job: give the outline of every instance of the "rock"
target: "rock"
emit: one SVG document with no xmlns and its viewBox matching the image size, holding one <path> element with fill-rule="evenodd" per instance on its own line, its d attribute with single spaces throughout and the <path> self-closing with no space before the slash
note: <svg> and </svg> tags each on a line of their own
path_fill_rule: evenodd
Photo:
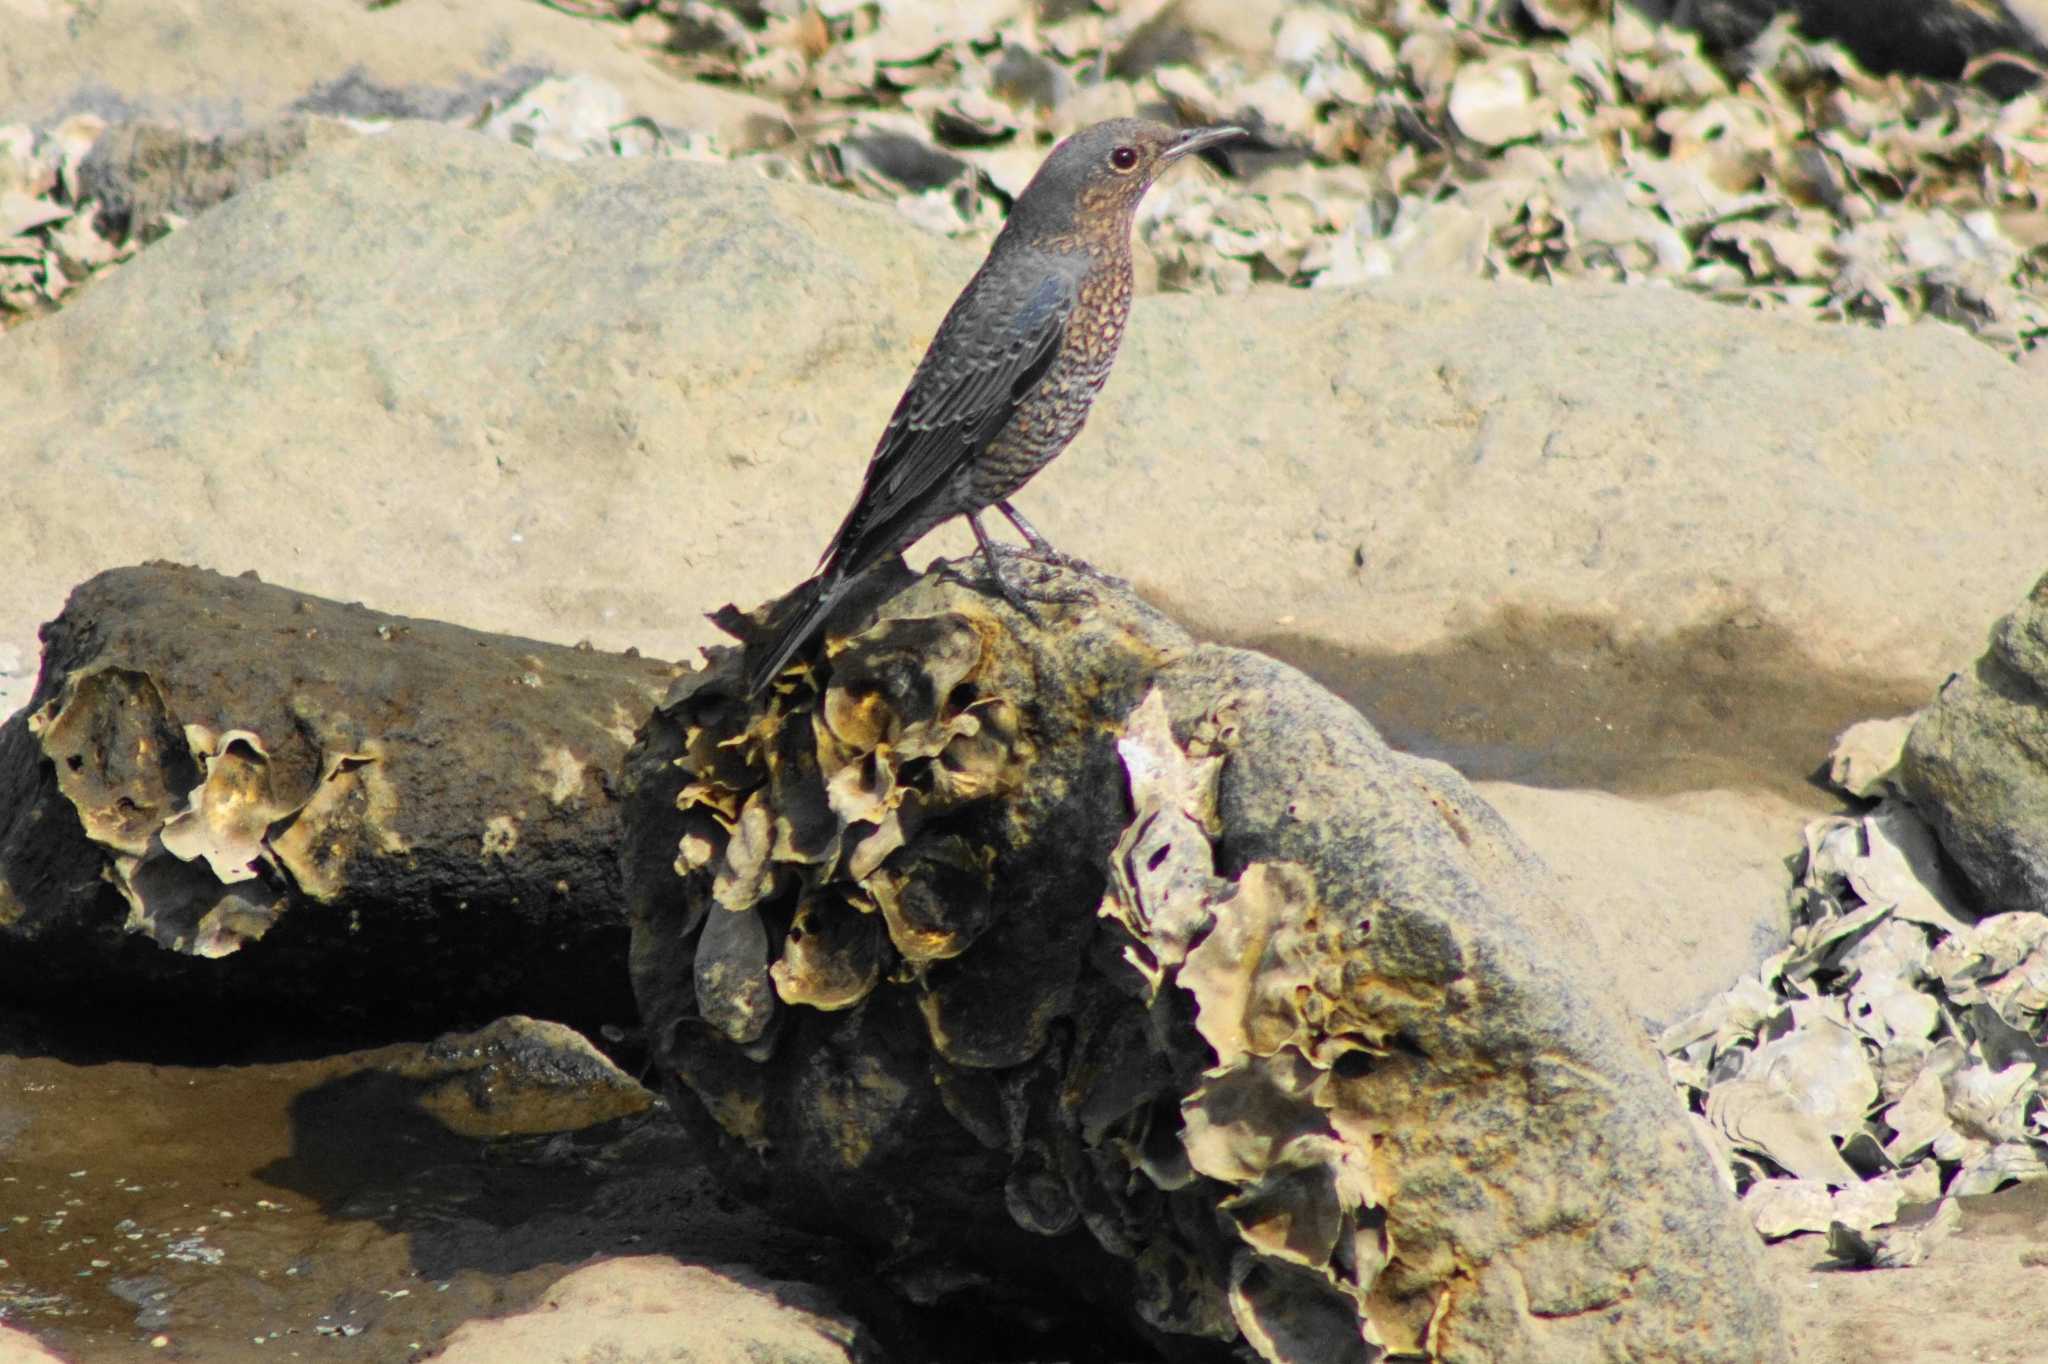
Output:
<svg viewBox="0 0 2048 1364">
<path fill-rule="evenodd" d="M 134 122 L 113 126 L 99 137 L 79 168 L 81 196 L 99 203 L 103 226 L 116 236 L 142 231 L 160 223 L 167 212 L 189 217 L 278 172 L 298 158 L 317 141 L 358 135 L 339 121 L 296 116 L 250 132 L 206 138 L 158 123 Z"/>
<path fill-rule="evenodd" d="M 494 1364 L 509 1360 L 538 1364 L 719 1364 L 742 1358 L 762 1364 L 851 1364 L 874 1357 L 857 1324 L 837 1314 L 822 1291 L 806 1285 L 770 1280 L 739 1268 L 714 1269 L 653 1255 L 600 1260 L 559 1279 L 532 1309 L 509 1316 L 467 1323 L 419 1358 L 446 1364 Z"/>
<path fill-rule="evenodd" d="M 2043 577 L 2020 607 L 1997 621 L 1988 650 L 1968 672 L 1952 677 L 1912 727 L 1895 781 L 1936 830 L 1942 846 L 1976 893 L 1981 913 L 2020 911 L 2048 912 L 2048 577 Z"/>
<path fill-rule="evenodd" d="M 1486 778 L 1635 790 L 1800 782 L 1846 723 L 1910 708 L 1976 646 L 1969 626 L 2024 589 L 2009 552 L 2048 518 L 2032 442 L 2048 422 L 2048 393 L 1960 335 L 1933 326 L 1874 333 L 1743 313 L 1654 289 L 1411 285 L 1139 300 L 1124 357 L 1079 443 L 1023 493 L 1023 506 L 1062 548 L 1126 575 L 1210 635 L 1280 653 L 1369 710 L 1393 739 Z M 806 573 L 853 492 L 866 454 L 938 317 L 976 264 L 973 251 L 921 236 L 885 210 L 728 168 L 666 161 L 562 165 L 447 129 L 407 127 L 328 149 L 202 216 L 52 317 L 6 335 L 0 456 L 21 512 L 0 525 L 0 555 L 18 567 L 0 635 L 24 641 L 72 583 L 105 566 L 155 554 L 256 570 L 319 591 L 489 628 L 681 657 L 713 637 L 693 616 L 703 601 L 768 597 Z M 1842 574 L 1837 528 L 1861 525 L 1888 547 Z M 196 325 L 164 326 L 168 299 L 208 301 Z M 250 516 L 251 495 L 302 514 Z M 957 552 L 970 542 L 956 527 L 931 543 Z"/>
<path fill-rule="evenodd" d="M 1909 715 L 1860 721 L 1839 735 L 1830 753 L 1828 779 L 1832 786 L 1858 799 L 1880 799 L 1893 793 L 1891 779 L 1902 758 L 1904 746 L 1916 717 Z"/>
<path fill-rule="evenodd" d="M 1802 29 L 1815 37 L 1838 41 L 1869 69 L 1951 77 L 1960 76 L 1971 58 L 2001 52 L 2038 62 L 2048 58 L 2048 30 L 2043 27 L 2037 0 L 1881 0 L 1683 0 L 1651 0 L 1638 6 L 1650 18 L 1669 18 L 1699 29 L 1716 47 L 1737 48 L 1755 38 L 1779 14 L 1793 14 Z"/>
<path fill-rule="evenodd" d="M 378 613 L 250 580 L 158 564 L 109 572 L 81 585 L 49 627 L 38 693 L 0 732 L 0 975 L 12 997 L 63 1009 L 118 988 L 142 999 L 251 1005 L 300 1019 L 371 1020 L 388 1032 L 515 1007 L 596 1024 L 626 1016 L 613 777 L 634 728 L 675 671 L 665 662 L 553 646 Z"/>
<path fill-rule="evenodd" d="M 63 1357 L 45 1347 L 25 1331 L 0 1324 L 0 1364 L 66 1364 Z"/>
<path fill-rule="evenodd" d="M 196 13 L 176 6 L 140 5 L 113 15 L 76 15 L 57 5 L 10 12 L 0 67 L 0 121 L 48 125 L 78 110 L 98 113 L 112 121 L 144 118 L 209 136 L 245 132 L 293 112 L 355 118 L 463 119 L 556 73 L 578 73 L 616 86 L 635 111 L 671 129 L 710 133 L 731 149 L 746 148 L 788 136 L 787 118 L 773 102 L 743 92 L 673 78 L 619 39 L 621 29 L 544 6 L 482 11 L 468 0 L 408 0 L 404 7 L 279 6 L 260 0 L 221 0 Z"/>
<path fill-rule="evenodd" d="M 417 1056 L 395 1055 L 388 1068 L 393 1074 L 429 1084 L 414 1102 L 451 1131 L 484 1139 L 522 1133 L 570 1131 L 646 1111 L 654 1096 L 578 1031 L 556 1022 L 513 1015 L 470 1032 L 445 1034 L 422 1047 Z"/>
<path fill-rule="evenodd" d="M 1592 790 L 1551 790 L 1487 781 L 1477 790 L 1555 872 L 1589 934 L 1602 979 L 1629 1014 L 1657 1027 L 1684 1015 L 1755 967 L 1783 943 L 1789 926 L 1787 854 L 1796 849 L 1806 810 L 1774 794 L 1755 791 L 1705 790 L 1636 800 Z"/>
<path fill-rule="evenodd" d="M 944 572 L 883 578 L 841 609 L 825 661 L 781 680 L 762 711 L 741 702 L 739 650 L 715 650 L 709 670 L 680 679 L 628 758 L 627 856 L 635 983 L 657 1063 L 705 1152 L 791 1217 L 886 1247 L 892 1277 L 928 1295 L 991 1281 L 1024 1313 L 1117 1312 L 1174 1358 L 1205 1359 L 1240 1341 L 1268 1361 L 1365 1358 L 1360 1341 L 1448 1360 L 1783 1360 L 1774 1302 L 1757 1274 L 1756 1248 L 1642 1036 L 1588 965 L 1584 929 L 1543 867 L 1451 768 L 1391 752 L 1358 714 L 1281 663 L 1193 639 L 1109 581 L 1048 569 L 1053 590 L 1085 586 L 1095 600 L 1036 625 Z M 730 611 L 721 620 L 744 637 L 762 628 Z"/>
<path fill-rule="evenodd" d="M 611 211 L 592 216 L 535 198 L 594 183 L 575 171 L 559 182 L 532 153 L 450 130 L 408 127 L 376 140 L 369 164 L 314 156 L 327 190 L 302 182 L 310 163 L 211 212 L 145 255 L 168 265 L 224 228 L 239 264 L 199 267 L 239 301 L 208 304 L 218 341 L 147 360 L 146 345 L 61 399 L 59 373 L 135 325 L 169 338 L 157 304 L 111 292 L 105 318 L 66 312 L 51 320 L 76 331 L 50 349 L 10 331 L 0 397 L 38 429 L 0 457 L 37 463 L 36 493 L 0 528 L 0 549 L 38 563 L 8 598 L 8 636 L 30 638 L 29 611 L 54 614 L 69 583 L 111 564 L 166 553 L 257 571 L 411 613 L 673 656 L 711 633 L 689 625 L 700 602 L 726 592 L 724 567 L 702 591 L 677 583 L 669 553 L 679 527 L 693 559 L 748 526 L 758 536 L 788 517 L 772 502 L 714 510 L 687 491 L 745 452 L 765 422 L 779 440 L 836 450 L 853 445 L 857 421 L 836 411 L 871 349 L 889 353 L 921 341 L 860 294 L 885 275 L 939 312 L 958 278 L 936 276 L 919 254 L 931 245 L 882 211 L 759 180 L 748 171 L 609 163 Z M 432 294 L 458 276 L 479 311 L 401 307 L 373 279 L 327 276 L 322 260 L 341 219 L 302 211 L 325 198 L 367 250 Z M 98 423 L 70 405 L 92 393 L 126 392 L 158 411 L 164 444 L 112 459 L 80 442 Z M 241 488 L 319 510 L 317 536 L 292 518 L 240 518 Z M 829 374 L 828 403 L 812 403 L 764 375 L 764 370 Z M 408 226 L 383 217 L 386 171 L 413 186 Z M 515 230 L 477 257 L 458 243 L 493 218 Z M 242 375 L 238 398 L 202 373 L 218 365 Z M 481 349 L 455 342 L 449 327 L 500 333 Z M 741 204 L 759 212 L 736 238 L 727 230 Z M 468 354 L 460 373 L 441 362 L 451 344 Z M 425 152 L 383 166 L 385 146 Z M 621 253 L 620 230 L 651 248 Z M 435 338 L 393 323 L 410 315 Z M 297 295 L 269 324 L 255 319 Z"/>
</svg>

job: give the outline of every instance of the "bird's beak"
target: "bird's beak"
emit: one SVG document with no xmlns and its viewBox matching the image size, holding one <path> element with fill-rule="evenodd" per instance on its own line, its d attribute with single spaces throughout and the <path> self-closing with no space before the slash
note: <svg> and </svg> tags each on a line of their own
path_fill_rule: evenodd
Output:
<svg viewBox="0 0 2048 1364">
<path fill-rule="evenodd" d="M 1249 135 L 1244 128 L 1227 125 L 1186 130 L 1164 149 L 1161 155 L 1163 161 L 1171 162 L 1219 144 Z"/>
</svg>

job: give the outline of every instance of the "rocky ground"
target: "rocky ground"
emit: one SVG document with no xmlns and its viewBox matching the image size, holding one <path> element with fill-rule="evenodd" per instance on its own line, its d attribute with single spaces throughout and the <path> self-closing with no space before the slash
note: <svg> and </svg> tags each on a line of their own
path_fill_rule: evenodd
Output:
<svg viewBox="0 0 2048 1364">
<path fill-rule="evenodd" d="M 809 568 L 916 353 L 1051 135 L 1133 108 L 1253 124 L 1253 146 L 1161 186 L 1140 225 L 1148 292 L 1089 434 L 1023 498 L 1040 527 L 1209 636 L 1274 652 L 1352 701 L 1396 744 L 1458 765 L 1566 881 L 1620 1002 L 1665 1030 L 1741 981 L 1778 991 L 1796 866 L 1806 922 L 1869 908 L 1805 860 L 1806 820 L 1872 809 L 1812 780 L 1844 727 L 1925 706 L 2040 574 L 2044 206 L 2048 116 L 2027 78 L 2043 57 L 2031 6 L 1907 35 L 1920 74 L 1870 75 L 1895 33 L 1848 31 L 1826 44 L 1732 4 L 1701 35 L 1599 5 L 701 5 L 221 4 L 196 24 L 173 6 L 44 2 L 0 6 L 0 455 L 12 496 L 0 520 L 0 713 L 28 699 L 39 625 L 99 568 L 163 556 L 469 626 L 680 659 L 716 637 L 701 612 L 776 595 Z M 81 1358 L 289 1355 L 293 1331 L 368 1359 L 431 1346 L 465 1318 L 523 1308 L 588 1252 L 658 1250 L 835 1287 L 828 1247 L 778 1249 L 713 1191 L 607 1183 L 654 1135 L 525 1136 L 394 1127 L 379 1163 L 284 1177 L 339 1076 L 397 1074 L 388 1057 L 168 1072 L 81 1052 L 24 1018 L 1 1069 L 0 1316 Z M 1775 1245 L 1801 1359 L 1850 1360 L 1881 1336 L 1905 1359 L 2038 1357 L 2039 1185 L 1960 1197 L 1961 1227 L 1916 1268 L 1843 1274 L 1812 1233 Z M 187 1132 L 140 1173 L 93 1154 Z M 559 1206 L 560 1169 L 614 1192 L 596 1208 Z M 814 1302 L 818 1357 L 865 1348 Z"/>
</svg>

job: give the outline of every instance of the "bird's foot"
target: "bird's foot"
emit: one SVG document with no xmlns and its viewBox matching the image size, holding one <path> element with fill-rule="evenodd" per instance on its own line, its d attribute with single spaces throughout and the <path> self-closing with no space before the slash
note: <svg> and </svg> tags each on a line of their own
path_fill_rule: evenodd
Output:
<svg viewBox="0 0 2048 1364">
<path fill-rule="evenodd" d="M 1044 565 L 1095 575 L 1096 571 L 1082 559 L 1068 555 L 1054 548 L 1050 544 L 1041 542 L 1016 552 L 1019 556 Z"/>
<path fill-rule="evenodd" d="M 987 577 L 1002 598 L 1041 629 L 1046 624 L 1032 604 L 1072 604 L 1095 601 L 1094 592 L 1082 587 L 1048 587 L 1044 581 L 1062 568 L 1075 566 L 1062 555 L 1051 561 L 1043 556 L 1057 553 L 1004 503 L 997 503 L 998 509 L 1015 522 L 1031 542 L 1029 549 L 1020 550 L 997 546 L 986 534 L 977 516 L 970 515 L 968 519 L 979 543 Z M 1049 569 L 1037 582 L 1025 585 L 1004 570 L 1003 561 L 1006 557 L 1015 560 L 1029 560 Z"/>
<path fill-rule="evenodd" d="M 1020 578 L 1006 571 L 996 559 L 988 560 L 989 574 L 1006 600 L 1042 625 L 1026 603 L 1059 605 L 1078 604 L 1093 604 L 1098 598 L 1089 586 L 1069 583 L 1055 586 L 1052 581 L 1062 576 L 1061 570 L 1075 570 L 1093 574 L 1086 566 L 1063 556 L 1053 559 L 1042 558 L 1028 550 L 1005 549 L 997 552 L 1010 560 L 1027 563 L 1037 570 L 1030 578 Z"/>
<path fill-rule="evenodd" d="M 991 591 L 1038 628 L 1046 628 L 1048 622 L 1039 607 L 1049 605 L 1093 604 L 1098 600 L 1096 594 L 1085 586 L 1053 586 L 1046 580 L 1057 575 L 1057 570 L 1050 570 L 1025 550 L 1001 547 L 992 555 L 977 556 L 982 571 L 970 579 L 961 562 L 952 566 L 953 573 L 960 581 L 983 591 Z M 1020 563 L 1039 571 L 1030 578 L 1020 576 L 1015 570 Z"/>
</svg>

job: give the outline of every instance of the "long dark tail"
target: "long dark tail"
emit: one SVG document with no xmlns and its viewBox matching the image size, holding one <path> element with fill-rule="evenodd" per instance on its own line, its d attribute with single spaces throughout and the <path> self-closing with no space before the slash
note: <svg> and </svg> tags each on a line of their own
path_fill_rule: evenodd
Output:
<svg viewBox="0 0 2048 1364">
<path fill-rule="evenodd" d="M 809 580 L 793 591 L 786 602 L 782 620 L 769 640 L 750 646 L 746 679 L 747 699 L 757 697 L 788 664 L 817 634 L 841 596 L 846 580 L 828 573 Z"/>
</svg>

